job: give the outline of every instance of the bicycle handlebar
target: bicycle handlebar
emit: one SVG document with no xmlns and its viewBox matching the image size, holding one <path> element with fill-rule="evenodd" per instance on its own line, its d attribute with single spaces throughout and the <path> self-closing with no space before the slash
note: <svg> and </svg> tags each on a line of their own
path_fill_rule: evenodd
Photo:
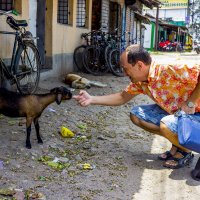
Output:
<svg viewBox="0 0 200 200">
<path fill-rule="evenodd" d="M 3 15 L 9 16 L 9 14 L 15 14 L 13 15 L 17 16 L 20 14 L 15 10 L 10 10 L 8 11 L 0 10 L 0 16 Z"/>
</svg>

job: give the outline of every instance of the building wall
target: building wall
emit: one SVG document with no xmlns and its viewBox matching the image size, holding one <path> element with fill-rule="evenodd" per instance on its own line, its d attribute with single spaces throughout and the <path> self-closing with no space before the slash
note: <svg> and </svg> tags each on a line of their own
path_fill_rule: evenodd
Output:
<svg viewBox="0 0 200 200">
<path fill-rule="evenodd" d="M 80 37 L 81 33 L 89 32 L 91 28 L 91 10 L 92 2 L 91 0 L 89 1 L 90 3 L 89 8 L 90 6 L 89 17 L 89 24 L 88 28 L 82 28 L 76 27 L 76 18 L 77 0 L 74 0 L 73 3 L 73 25 L 65 25 L 57 23 L 57 9 L 58 4 L 56 3 L 59 1 L 51 0 L 53 5 L 53 15 L 52 19 L 53 35 L 53 54 L 72 53 L 74 50 L 76 46 L 80 45 L 81 40 Z M 52 23 L 48 22 L 50 26 L 52 25 L 50 24 Z"/>
<path fill-rule="evenodd" d="M 80 45 L 81 45 L 82 39 L 81 41 L 80 35 L 83 33 L 89 32 L 91 29 L 91 18 L 92 4 L 92 0 L 88 0 L 89 5 L 88 18 L 89 23 L 87 28 L 82 28 L 76 27 L 76 20 L 77 0 L 73 0 L 73 21 L 72 25 L 65 25 L 57 23 L 57 13 L 58 5 L 57 1 L 53 0 L 48 0 L 47 3 L 47 20 L 48 18 L 46 25 L 46 48 L 47 62 L 51 62 L 50 63 L 53 67 L 51 71 L 44 73 L 46 74 L 47 73 L 51 75 L 56 74 L 63 75 L 74 70 L 73 59 L 73 52 L 76 47 Z M 49 32 L 51 34 L 48 36 Z"/>
</svg>

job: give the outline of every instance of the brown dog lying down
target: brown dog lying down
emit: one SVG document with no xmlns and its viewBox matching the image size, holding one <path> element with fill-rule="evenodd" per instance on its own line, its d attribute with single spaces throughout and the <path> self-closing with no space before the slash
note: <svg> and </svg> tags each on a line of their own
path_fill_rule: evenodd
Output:
<svg viewBox="0 0 200 200">
<path fill-rule="evenodd" d="M 74 74 L 67 74 L 65 77 L 64 82 L 69 85 L 73 88 L 78 89 L 90 88 L 92 86 L 102 87 L 106 87 L 107 85 L 97 81 L 91 81 L 78 75 Z"/>
<path fill-rule="evenodd" d="M 32 122 L 34 122 L 38 143 L 43 143 L 43 142 L 40 136 L 39 129 L 39 118 L 41 115 L 44 109 L 50 104 L 56 101 L 57 104 L 60 104 L 62 100 L 67 100 L 72 98 L 72 94 L 71 91 L 64 87 L 58 87 L 53 89 L 48 93 L 44 94 L 24 95 L 14 92 L 9 91 L 3 88 L 0 88 L 0 113 L 6 116 L 13 117 L 26 117 L 26 130 L 27 134 L 26 141 L 26 147 L 30 149 L 31 147 L 30 136 L 31 130 L 31 126 Z"/>
</svg>

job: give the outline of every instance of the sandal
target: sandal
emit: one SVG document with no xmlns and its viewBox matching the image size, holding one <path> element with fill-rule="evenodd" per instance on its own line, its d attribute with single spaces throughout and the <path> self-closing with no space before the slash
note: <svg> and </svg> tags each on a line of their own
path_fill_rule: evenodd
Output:
<svg viewBox="0 0 200 200">
<path fill-rule="evenodd" d="M 158 156 L 158 160 L 166 161 L 167 160 L 172 157 L 173 157 L 174 154 L 171 153 L 171 151 L 175 153 L 173 149 L 172 151 L 173 148 L 176 148 L 176 152 L 178 149 L 175 145 L 172 144 L 172 146 L 170 151 L 167 151 L 163 153 Z"/>
<path fill-rule="evenodd" d="M 163 165 L 164 167 L 172 169 L 178 169 L 183 167 L 189 164 L 193 160 L 194 156 L 191 152 L 187 153 L 189 152 L 184 152 L 180 150 L 178 150 L 177 153 L 178 153 L 182 156 L 181 158 L 177 158 L 173 156 L 174 157 L 169 158 Z"/>
<path fill-rule="evenodd" d="M 166 161 L 167 160 L 172 157 L 172 155 L 170 151 L 167 151 L 163 153 L 158 156 L 158 160 Z M 165 157 L 162 157 L 163 154 Z"/>
</svg>

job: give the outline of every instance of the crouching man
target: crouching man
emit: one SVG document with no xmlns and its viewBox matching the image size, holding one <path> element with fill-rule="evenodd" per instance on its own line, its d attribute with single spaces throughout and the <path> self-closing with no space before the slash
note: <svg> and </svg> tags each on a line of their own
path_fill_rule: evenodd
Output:
<svg viewBox="0 0 200 200">
<path fill-rule="evenodd" d="M 130 112 L 130 118 L 133 123 L 141 128 L 150 132 L 164 137 L 172 143 L 172 148 L 158 156 L 158 159 L 163 160 L 164 162 L 163 166 L 174 169 L 183 167 L 187 164 L 192 161 L 193 157 L 191 151 L 179 145 L 177 134 L 177 118 L 173 114 L 179 109 L 181 109 L 200 122 L 200 65 L 193 65 L 191 66 L 179 64 L 161 65 L 154 62 L 148 52 L 142 47 L 138 45 L 131 45 L 121 54 L 120 62 L 125 74 L 130 78 L 131 82 L 123 91 L 113 94 L 101 96 L 92 96 L 85 91 L 80 91 L 79 95 L 74 96 L 81 106 L 95 105 L 116 106 L 121 105 L 126 103 L 139 94 L 146 94 L 156 103 L 151 105 L 140 105 L 132 108 Z"/>
</svg>

